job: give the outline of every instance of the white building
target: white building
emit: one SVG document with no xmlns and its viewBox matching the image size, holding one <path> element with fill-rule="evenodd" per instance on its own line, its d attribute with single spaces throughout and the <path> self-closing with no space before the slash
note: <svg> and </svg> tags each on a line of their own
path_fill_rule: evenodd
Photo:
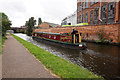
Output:
<svg viewBox="0 0 120 80">
<path fill-rule="evenodd" d="M 63 19 L 61 25 L 76 25 L 77 23 L 77 12 L 76 10 L 73 14 Z"/>
</svg>

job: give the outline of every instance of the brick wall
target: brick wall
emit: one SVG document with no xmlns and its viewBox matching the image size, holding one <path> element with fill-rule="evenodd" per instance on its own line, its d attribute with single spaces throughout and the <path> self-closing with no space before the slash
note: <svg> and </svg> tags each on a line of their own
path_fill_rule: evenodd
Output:
<svg viewBox="0 0 120 80">
<path fill-rule="evenodd" d="M 103 31 L 105 35 L 103 36 L 107 38 L 105 39 L 108 40 L 113 39 L 113 42 L 117 42 L 120 41 L 120 24 L 111 24 L 107 25 L 103 25 L 91 26 L 85 26 L 71 27 L 63 27 L 57 28 L 43 29 L 36 29 L 33 31 L 40 32 L 45 32 L 60 33 L 71 33 L 73 28 L 77 30 L 78 30 L 79 33 L 81 33 L 83 38 L 90 40 L 99 40 L 98 35 L 98 31 L 103 30 Z M 88 38 L 87 36 L 88 33 Z M 119 41 L 118 39 L 119 37 Z"/>
</svg>

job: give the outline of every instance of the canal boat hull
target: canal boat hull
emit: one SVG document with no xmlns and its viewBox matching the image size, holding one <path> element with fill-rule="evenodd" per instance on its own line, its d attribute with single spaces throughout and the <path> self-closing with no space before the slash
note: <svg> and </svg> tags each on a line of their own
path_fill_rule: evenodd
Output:
<svg viewBox="0 0 120 80">
<path fill-rule="evenodd" d="M 38 37 L 33 36 L 32 38 L 37 41 L 44 42 L 50 44 L 59 46 L 71 49 L 76 49 L 85 50 L 87 48 L 85 43 L 82 43 L 84 42 L 74 44 L 70 43 L 60 42 L 51 40 Z M 80 47 L 80 45 L 81 45 L 81 46 Z"/>
</svg>

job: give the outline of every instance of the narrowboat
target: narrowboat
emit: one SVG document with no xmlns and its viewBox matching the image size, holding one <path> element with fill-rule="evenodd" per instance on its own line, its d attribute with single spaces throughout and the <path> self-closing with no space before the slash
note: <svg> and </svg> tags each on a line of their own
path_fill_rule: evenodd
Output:
<svg viewBox="0 0 120 80">
<path fill-rule="evenodd" d="M 80 34 L 72 35 L 73 34 L 63 33 L 54 33 L 40 32 L 33 32 L 32 38 L 37 41 L 42 41 L 53 44 L 64 47 L 74 49 L 78 49 L 83 50 L 87 48 L 85 43 L 81 42 L 81 38 Z M 75 38 L 77 36 L 78 37 L 76 42 Z"/>
</svg>

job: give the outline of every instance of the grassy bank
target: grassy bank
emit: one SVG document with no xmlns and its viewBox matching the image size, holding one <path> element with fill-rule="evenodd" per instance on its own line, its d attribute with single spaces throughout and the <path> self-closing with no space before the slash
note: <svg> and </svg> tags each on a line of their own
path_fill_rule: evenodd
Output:
<svg viewBox="0 0 120 80">
<path fill-rule="evenodd" d="M 15 38 L 27 48 L 30 52 L 31 53 L 39 60 L 43 63 L 41 64 L 44 64 L 46 67 L 47 68 L 53 72 L 51 73 L 53 73 L 61 77 L 62 78 L 102 78 L 92 73 L 86 69 L 84 69 L 79 66 L 75 64 L 72 64 L 72 63 L 65 60 L 52 54 L 48 52 L 43 49 L 39 48 L 38 46 L 34 45 L 33 44 L 22 39 L 12 34 L 11 35 Z"/>
<path fill-rule="evenodd" d="M 5 41 L 6 37 L 1 37 L 0 42 L 0 54 L 2 54 L 2 48 Z"/>
<path fill-rule="evenodd" d="M 2 46 L 4 44 L 6 37 L 2 37 Z"/>
</svg>

